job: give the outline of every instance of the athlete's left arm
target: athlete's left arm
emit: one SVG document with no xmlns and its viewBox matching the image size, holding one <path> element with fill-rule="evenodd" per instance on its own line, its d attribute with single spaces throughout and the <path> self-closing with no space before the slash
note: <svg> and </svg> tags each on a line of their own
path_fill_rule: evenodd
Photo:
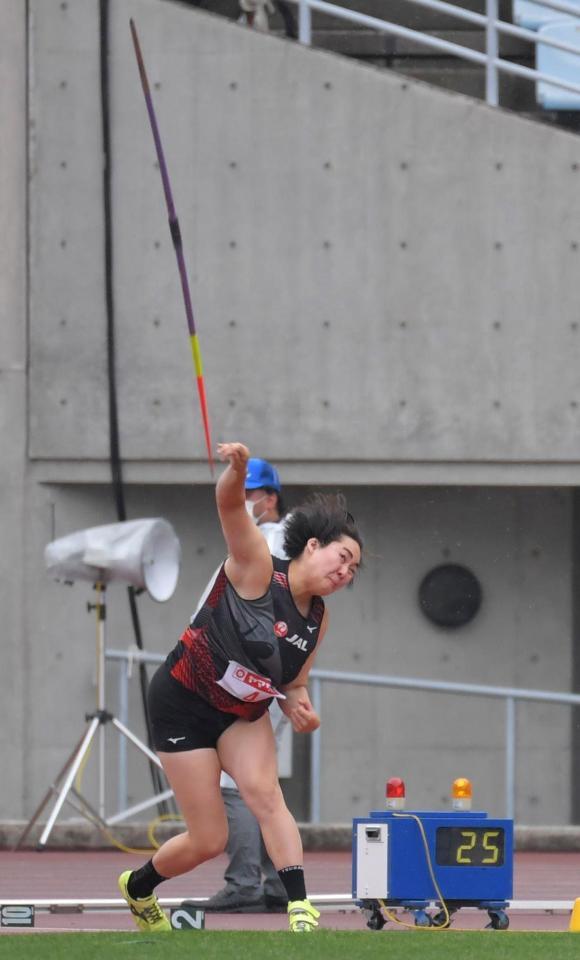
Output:
<svg viewBox="0 0 580 960">
<path fill-rule="evenodd" d="M 320 725 L 320 720 L 311 703 L 307 687 L 308 678 L 327 628 L 328 618 L 327 610 L 325 610 L 319 632 L 318 641 L 316 647 L 307 659 L 296 678 L 288 684 L 280 688 L 287 698 L 279 701 L 279 706 L 292 723 L 293 730 L 298 733 L 307 733 L 316 730 Z"/>
</svg>

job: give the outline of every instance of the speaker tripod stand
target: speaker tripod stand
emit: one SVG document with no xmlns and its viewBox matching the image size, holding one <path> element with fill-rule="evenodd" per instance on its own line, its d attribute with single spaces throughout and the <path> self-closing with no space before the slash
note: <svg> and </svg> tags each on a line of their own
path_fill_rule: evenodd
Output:
<svg viewBox="0 0 580 960">
<path fill-rule="evenodd" d="M 148 807 L 162 802 L 173 796 L 173 792 L 168 789 L 133 807 L 123 810 L 108 818 L 105 815 L 105 729 L 108 722 L 152 762 L 161 767 L 160 761 L 154 752 L 144 743 L 123 723 L 106 709 L 105 682 L 105 661 L 106 585 L 104 581 L 96 581 L 94 585 L 96 597 L 95 603 L 88 605 L 89 611 L 94 610 L 96 615 L 96 709 L 84 716 L 88 726 L 80 738 L 26 826 L 14 849 L 19 849 L 24 843 L 52 797 L 56 798 L 47 822 L 37 843 L 38 848 L 44 848 L 66 800 L 90 822 L 95 823 L 105 829 Z M 75 785 L 76 778 L 88 757 L 95 737 L 98 745 L 98 796 L 96 809 L 88 802 Z"/>
</svg>

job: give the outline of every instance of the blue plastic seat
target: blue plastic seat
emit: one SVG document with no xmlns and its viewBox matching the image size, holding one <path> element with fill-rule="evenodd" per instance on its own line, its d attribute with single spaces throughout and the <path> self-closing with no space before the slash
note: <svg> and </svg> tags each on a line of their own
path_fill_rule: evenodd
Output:
<svg viewBox="0 0 580 960">
<path fill-rule="evenodd" d="M 536 49 L 536 66 L 539 71 L 580 86 L 580 20 L 567 20 L 546 25 L 538 31 L 539 37 L 546 36 L 578 47 L 578 55 L 554 48 L 538 42 Z M 555 86 L 544 81 L 536 81 L 536 96 L 538 104 L 544 109 L 553 110 L 580 110 L 580 93 L 575 93 Z"/>
<path fill-rule="evenodd" d="M 575 20 L 574 16 L 559 12 L 554 9 L 531 1 L 533 0 L 513 0 L 512 19 L 515 24 L 521 27 L 532 30 L 538 30 L 543 26 L 549 23 L 565 21 L 566 20 Z M 565 0 L 578 6 L 580 16 L 580 0 Z"/>
</svg>

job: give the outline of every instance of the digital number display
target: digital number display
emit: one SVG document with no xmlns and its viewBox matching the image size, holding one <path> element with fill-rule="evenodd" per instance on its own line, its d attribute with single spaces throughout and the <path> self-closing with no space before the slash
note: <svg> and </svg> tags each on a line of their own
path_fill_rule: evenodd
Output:
<svg viewBox="0 0 580 960">
<path fill-rule="evenodd" d="M 436 864 L 443 866 L 481 866 L 498 867 L 504 865 L 505 836 L 503 828 L 495 827 L 469 827 L 441 827 L 436 830 Z"/>
</svg>

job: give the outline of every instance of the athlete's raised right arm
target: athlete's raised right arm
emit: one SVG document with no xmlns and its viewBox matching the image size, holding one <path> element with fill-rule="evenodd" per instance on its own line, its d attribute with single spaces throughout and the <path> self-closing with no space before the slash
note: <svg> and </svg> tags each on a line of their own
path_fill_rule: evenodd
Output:
<svg viewBox="0 0 580 960">
<path fill-rule="evenodd" d="M 220 459 L 228 461 L 228 466 L 218 480 L 216 488 L 216 501 L 221 524 L 228 550 L 225 572 L 237 593 L 244 599 L 255 599 L 263 595 L 268 588 L 272 574 L 272 561 L 265 539 L 247 513 L 245 506 L 245 482 L 249 450 L 243 444 L 235 442 L 219 444 L 217 450 Z"/>
</svg>

